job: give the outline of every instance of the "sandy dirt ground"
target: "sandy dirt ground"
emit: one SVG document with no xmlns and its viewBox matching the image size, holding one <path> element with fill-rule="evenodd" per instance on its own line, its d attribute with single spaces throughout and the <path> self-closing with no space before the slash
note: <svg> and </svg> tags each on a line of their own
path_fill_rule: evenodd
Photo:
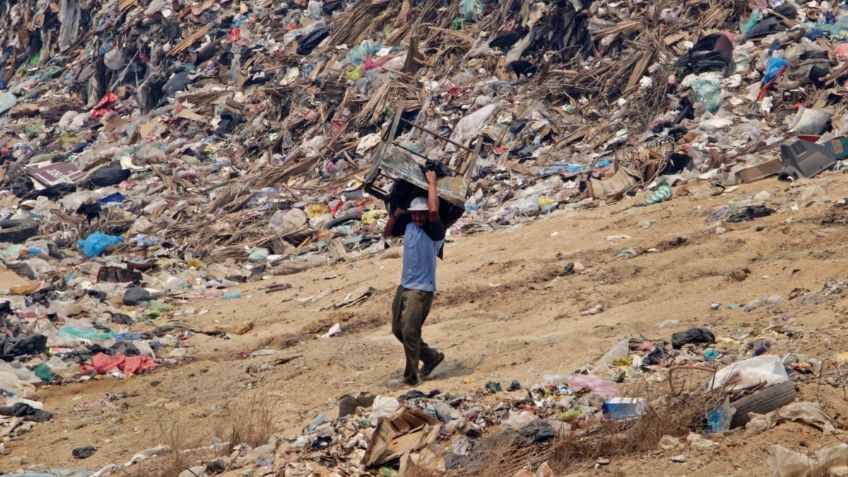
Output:
<svg viewBox="0 0 848 477">
<path fill-rule="evenodd" d="M 793 288 L 820 290 L 826 279 L 848 277 L 848 224 L 821 224 L 838 199 L 848 196 L 848 176 L 830 172 L 814 180 L 785 184 L 771 179 L 712 196 L 708 185 L 689 187 L 689 194 L 658 205 L 638 208 L 637 198 L 585 210 L 561 210 L 534 222 L 485 233 L 451 237 L 438 271 L 439 291 L 425 329 L 425 340 L 446 353 L 446 361 L 420 389 L 456 392 L 478 391 L 486 381 L 537 383 L 547 374 L 566 374 L 601 357 L 617 340 L 634 335 L 669 339 L 671 333 L 693 326 L 708 326 L 721 338 L 743 327 L 763 329 L 777 316 L 790 316 L 793 323 L 806 330 L 772 350 L 778 354 L 794 352 L 822 359 L 848 349 L 846 326 L 848 297 L 838 296 L 817 305 L 787 300 Z M 227 432 L 228 422 L 250 405 L 272 406 L 276 433 L 294 437 L 319 411 L 334 415 L 338 396 L 361 391 L 396 396 L 408 390 L 400 385 L 403 351 L 390 333 L 390 305 L 401 269 L 400 248 L 393 248 L 375 256 L 245 285 L 242 300 L 191 300 L 179 306 L 181 316 L 159 318 L 200 325 L 254 322 L 252 332 L 229 339 L 195 334 L 185 342 L 189 359 L 179 365 L 162 367 L 153 374 L 120 380 L 107 377 L 77 384 L 41 387 L 36 395 L 57 417 L 7 444 L 8 454 L 0 459 L 0 470 L 38 463 L 53 468 L 82 467 L 92 469 L 127 460 L 136 452 L 159 444 L 208 446 Z M 846 434 L 827 435 L 801 424 L 787 424 L 749 439 L 739 432 L 716 438 L 717 449 L 685 451 L 687 463 L 671 463 L 670 457 L 682 452 L 658 451 L 639 456 L 613 457 L 609 465 L 597 468 L 590 462 L 574 463 L 566 471 L 593 475 L 770 476 L 767 459 L 773 443 L 808 453 L 844 440 Z M 749 222 L 723 225 L 728 231 L 717 235 L 706 219 L 715 209 L 768 190 L 776 214 Z M 801 385 L 801 398 L 819 401 L 843 423 L 848 409 L 839 389 L 807 383 Z M 743 303 L 777 293 L 784 302 L 754 310 L 710 309 L 710 303 Z M 366 302 L 349 308 L 331 309 L 362 285 L 376 289 Z M 90 444 L 99 449 L 89 460 L 73 461 L 71 449 Z M 657 249 L 626 261 L 617 256 L 624 248 Z M 557 276 L 567 262 L 579 262 L 586 267 L 580 274 Z M 262 288 L 274 283 L 291 283 L 289 290 L 265 294 Z M 344 331 L 333 339 L 317 337 L 338 322 Z M 727 276 L 741 266 L 752 273 L 741 283 Z M 277 350 L 271 355 L 245 359 L 246 353 L 265 348 Z M 582 316 L 580 312 L 601 303 L 605 310 L 598 315 Z M 123 393 L 98 405 L 85 405 L 106 398 L 109 393 Z M 628 235 L 628 240 L 607 240 L 615 235 Z"/>
</svg>

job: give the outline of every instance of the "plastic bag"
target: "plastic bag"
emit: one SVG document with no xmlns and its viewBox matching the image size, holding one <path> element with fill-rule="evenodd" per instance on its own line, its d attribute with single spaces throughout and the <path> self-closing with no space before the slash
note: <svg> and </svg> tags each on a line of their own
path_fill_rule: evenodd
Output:
<svg viewBox="0 0 848 477">
<path fill-rule="evenodd" d="M 800 108 L 789 126 L 789 132 L 796 134 L 806 134 L 815 135 L 820 134 L 825 127 L 827 123 L 831 118 L 831 113 L 825 110 L 808 108 Z"/>
<path fill-rule="evenodd" d="M 520 412 L 510 412 L 508 418 L 503 421 L 502 425 L 504 428 L 511 429 L 518 431 L 539 418 L 533 413 L 526 411 L 522 411 Z"/>
<path fill-rule="evenodd" d="M 115 333 L 111 330 L 105 331 L 94 328 L 83 328 L 65 325 L 58 331 L 58 335 L 73 337 L 89 341 L 106 341 L 115 337 Z"/>
<path fill-rule="evenodd" d="M 464 143 L 476 135 L 478 131 L 485 127 L 486 123 L 500 106 L 500 103 L 494 103 L 483 107 L 464 117 L 458 122 L 451 136 L 452 140 L 459 143 Z"/>
<path fill-rule="evenodd" d="M 469 22 L 475 22 L 478 18 L 478 13 L 481 9 L 481 4 L 479 0 L 461 0 L 460 6 L 460 10 L 462 14 L 464 21 Z"/>
<path fill-rule="evenodd" d="M 667 184 L 662 184 L 655 189 L 653 193 L 648 196 L 645 200 L 645 205 L 650 205 L 666 201 L 672 198 L 673 194 L 672 187 Z"/>
<path fill-rule="evenodd" d="M 41 470 L 28 470 L 24 471 L 1 474 L 5 477 L 89 477 L 91 473 L 84 470 L 51 470 L 47 471 Z"/>
<path fill-rule="evenodd" d="M 1 114 L 15 106 L 17 103 L 17 98 L 11 92 L 8 92 L 0 94 L 0 114 Z"/>
<path fill-rule="evenodd" d="M 575 375 L 569 377 L 566 381 L 566 385 L 573 391 L 578 391 L 584 388 L 589 388 L 593 394 L 597 395 L 603 398 L 608 399 L 619 395 L 619 390 L 617 384 L 613 382 L 597 376 L 587 375 Z"/>
<path fill-rule="evenodd" d="M 707 111 L 712 112 L 716 112 L 720 107 L 722 99 L 721 84 L 719 81 L 703 79 L 699 79 L 693 82 L 692 87 L 696 101 L 703 103 Z"/>
<path fill-rule="evenodd" d="M 707 418 L 708 432 L 711 433 L 726 431 L 730 429 L 732 419 L 735 413 L 735 409 L 727 402 L 707 412 Z"/>
<path fill-rule="evenodd" d="M 618 385 L 611 381 L 598 376 L 590 375 L 547 375 L 542 378 L 545 386 L 557 386 L 564 385 L 568 387 L 572 392 L 576 392 L 582 389 L 587 388 L 594 394 L 605 399 L 613 398 L 619 395 Z"/>
<path fill-rule="evenodd" d="M 94 232 L 78 243 L 79 249 L 83 252 L 85 256 L 90 258 L 102 255 L 109 246 L 115 245 L 123 243 L 123 239 L 122 237 L 105 234 L 101 232 Z"/>
<path fill-rule="evenodd" d="M 360 65 L 365 58 L 373 56 L 384 47 L 381 43 L 373 42 L 370 40 L 363 40 L 360 44 L 352 49 L 345 58 L 346 61 L 354 65 Z"/>
<path fill-rule="evenodd" d="M 720 370 L 716 373 L 712 389 L 717 389 L 728 385 L 730 390 L 737 390 L 756 385 L 762 382 L 771 385 L 782 383 L 789 379 L 780 357 L 775 355 L 763 355 L 734 363 Z"/>
<path fill-rule="evenodd" d="M 748 20 L 740 26 L 740 31 L 744 37 L 757 25 L 762 18 L 762 13 L 758 10 L 753 10 Z"/>
<path fill-rule="evenodd" d="M 603 355 L 597 363 L 597 370 L 599 374 L 610 374 L 610 370 L 612 367 L 612 362 L 618 360 L 626 358 L 629 356 L 629 339 L 623 339 L 615 344 L 605 355 Z"/>
<path fill-rule="evenodd" d="M 44 363 L 40 363 L 32 369 L 33 373 L 44 383 L 48 383 L 53 380 L 54 374 L 48 364 Z"/>
<path fill-rule="evenodd" d="M 398 400 L 394 398 L 385 396 L 376 396 L 373 403 L 370 415 L 370 419 L 388 418 L 392 418 L 401 406 Z"/>
<path fill-rule="evenodd" d="M 258 262 L 265 261 L 268 257 L 270 255 L 270 251 L 266 248 L 254 248 L 250 253 L 248 259 L 251 262 Z"/>
<path fill-rule="evenodd" d="M 328 27 L 322 24 L 318 24 L 320 25 L 308 34 L 295 38 L 298 45 L 296 52 L 298 55 L 305 56 L 309 54 L 321 43 L 328 37 L 330 33 Z"/>
<path fill-rule="evenodd" d="M 313 0 L 309 0 L 307 7 L 307 17 L 318 20 L 321 19 L 324 5 L 322 1 L 318 0 L 319 1 Z"/>
<path fill-rule="evenodd" d="M 787 59 L 782 58 L 769 58 L 767 62 L 766 68 L 764 74 L 763 80 L 763 84 L 767 84 L 774 80 L 780 73 L 782 69 L 783 71 L 788 65 Z"/>
<path fill-rule="evenodd" d="M 779 445 L 774 445 L 768 460 L 769 465 L 775 477 L 815 477 L 827 475 L 827 471 L 831 467 L 848 463 L 848 445 L 840 444 L 835 446 L 823 448 L 818 451 L 815 457 L 809 457 L 803 454 L 789 450 Z"/>
</svg>

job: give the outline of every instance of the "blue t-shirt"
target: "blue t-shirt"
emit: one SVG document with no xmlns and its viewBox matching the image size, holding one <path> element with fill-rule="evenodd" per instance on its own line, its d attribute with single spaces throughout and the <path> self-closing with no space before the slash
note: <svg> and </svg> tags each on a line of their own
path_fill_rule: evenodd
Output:
<svg viewBox="0 0 848 477">
<path fill-rule="evenodd" d="M 401 284 L 404 288 L 430 292 L 436 292 L 435 280 L 437 256 L 444 241 L 445 227 L 439 222 L 427 224 L 422 228 L 411 222 L 406 225 L 404 236 L 403 268 Z"/>
</svg>

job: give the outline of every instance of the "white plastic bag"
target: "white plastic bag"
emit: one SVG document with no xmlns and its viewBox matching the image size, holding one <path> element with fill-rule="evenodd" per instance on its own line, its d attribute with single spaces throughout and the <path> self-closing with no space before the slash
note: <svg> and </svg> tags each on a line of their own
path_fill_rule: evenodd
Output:
<svg viewBox="0 0 848 477">
<path fill-rule="evenodd" d="M 827 122 L 831 117 L 831 113 L 825 110 L 806 108 L 800 108 L 789 126 L 789 132 L 796 134 L 819 134 L 822 130 Z"/>
<path fill-rule="evenodd" d="M 479 131 L 485 127 L 487 122 L 500 106 L 500 102 L 485 106 L 462 118 L 457 124 L 451 136 L 453 141 L 463 144 L 468 140 L 474 137 Z M 446 148 L 448 152 L 454 150 Z"/>
<path fill-rule="evenodd" d="M 718 371 L 712 385 L 713 390 L 727 386 L 731 390 L 741 389 L 764 382 L 768 385 L 778 384 L 789 380 L 780 357 L 775 355 L 762 355 L 732 364 Z"/>
<path fill-rule="evenodd" d="M 401 406 L 398 400 L 394 398 L 385 396 L 376 396 L 373 403 L 370 418 L 374 420 L 381 418 L 392 418 Z"/>
</svg>

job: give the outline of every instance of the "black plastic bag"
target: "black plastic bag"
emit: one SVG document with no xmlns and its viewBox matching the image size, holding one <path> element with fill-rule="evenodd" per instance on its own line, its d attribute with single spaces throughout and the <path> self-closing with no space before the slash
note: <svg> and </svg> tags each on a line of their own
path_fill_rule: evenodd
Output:
<svg viewBox="0 0 848 477">
<path fill-rule="evenodd" d="M 2 354 L 0 358 L 7 361 L 10 361 L 20 356 L 36 355 L 46 351 L 47 336 L 39 334 L 33 334 L 35 335 L 16 337 L 3 337 L 0 341 L 2 345 Z"/>
<path fill-rule="evenodd" d="M 438 178 L 453 176 L 454 174 L 445 164 L 441 162 L 428 159 L 421 167 L 422 172 L 426 174 L 426 172 L 431 171 L 435 171 Z"/>
<path fill-rule="evenodd" d="M 169 97 L 174 97 L 177 93 L 187 89 L 189 82 L 189 72 L 181 72 L 173 75 L 163 86 L 162 90 L 165 95 Z"/>
<path fill-rule="evenodd" d="M 326 26 L 322 25 L 306 36 L 298 36 L 296 39 L 298 46 L 296 53 L 299 55 L 304 56 L 310 54 L 325 38 L 329 36 L 329 30 Z"/>
<path fill-rule="evenodd" d="M 757 205 L 755 206 L 749 206 L 730 216 L 727 220 L 729 222 L 736 223 L 744 221 L 750 221 L 759 218 L 768 216 L 774 213 L 774 209 L 761 205 Z"/>
<path fill-rule="evenodd" d="M 672 346 L 675 350 L 681 348 L 683 345 L 691 343 L 715 343 L 715 336 L 708 328 L 691 328 L 690 329 L 672 334 Z"/>
<path fill-rule="evenodd" d="M 694 73 L 699 74 L 704 72 L 717 71 L 727 71 L 732 62 L 733 48 L 732 42 L 723 33 L 716 33 L 706 36 L 701 39 L 691 48 L 687 54 L 681 57 L 676 61 L 675 66 L 681 69 L 686 73 Z"/>
<path fill-rule="evenodd" d="M 130 170 L 124 169 L 119 165 L 101 168 L 95 171 L 79 185 L 83 188 L 90 189 L 101 187 L 106 187 L 118 184 L 129 178 L 131 174 Z"/>
<path fill-rule="evenodd" d="M 123 303 L 128 306 L 135 306 L 140 304 L 140 303 L 149 301 L 153 299 L 151 295 L 148 291 L 143 288 L 139 287 L 132 287 L 127 289 L 124 295 L 123 299 Z"/>
</svg>

